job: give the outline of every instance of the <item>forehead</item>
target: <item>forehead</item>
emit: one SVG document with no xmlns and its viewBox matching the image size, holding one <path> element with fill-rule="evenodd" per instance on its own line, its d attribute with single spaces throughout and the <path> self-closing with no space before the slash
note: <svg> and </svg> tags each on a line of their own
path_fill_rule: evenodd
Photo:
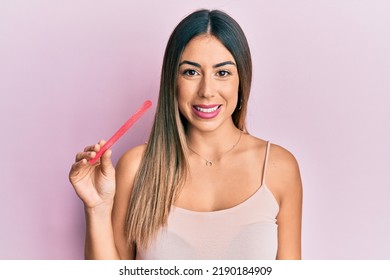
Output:
<svg viewBox="0 0 390 280">
<path fill-rule="evenodd" d="M 229 51 L 216 37 L 208 34 L 197 36 L 190 40 L 190 41 L 185 48 L 181 57 L 181 61 L 186 60 L 197 62 L 201 64 L 214 64 L 229 60 L 235 62 L 233 55 Z"/>
</svg>

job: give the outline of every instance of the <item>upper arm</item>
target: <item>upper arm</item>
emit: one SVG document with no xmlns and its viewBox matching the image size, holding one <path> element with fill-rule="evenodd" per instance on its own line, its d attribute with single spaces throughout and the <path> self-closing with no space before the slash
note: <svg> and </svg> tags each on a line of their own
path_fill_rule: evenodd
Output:
<svg viewBox="0 0 390 280">
<path fill-rule="evenodd" d="M 126 233 L 126 220 L 128 207 L 135 176 L 140 164 L 145 147 L 145 144 L 134 148 L 128 151 L 121 157 L 116 166 L 116 191 L 112 215 L 112 220 L 115 244 L 118 252 L 121 259 L 135 259 L 135 250 L 134 246 L 128 244 Z"/>
<path fill-rule="evenodd" d="M 272 145 L 268 166 L 268 170 L 267 181 L 269 186 L 273 192 L 279 204 L 279 212 L 277 217 L 278 231 L 278 246 L 277 259 L 301 259 L 301 231 L 302 209 L 302 186 L 298 163 L 292 154 L 283 148 L 276 145 Z"/>
</svg>

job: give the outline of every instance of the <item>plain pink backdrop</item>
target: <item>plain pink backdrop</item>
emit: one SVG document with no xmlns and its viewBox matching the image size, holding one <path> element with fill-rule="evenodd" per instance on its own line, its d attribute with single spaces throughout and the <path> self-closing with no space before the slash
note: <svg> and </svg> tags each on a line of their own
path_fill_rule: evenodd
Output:
<svg viewBox="0 0 390 280">
<path fill-rule="evenodd" d="M 1 126 L 0 197 L 0 259 L 83 259 L 84 219 L 82 205 L 68 181 L 68 172 L 76 153 L 86 145 L 108 138 L 145 99 L 157 100 L 160 70 L 164 47 L 173 28 L 185 15 L 199 8 L 219 8 L 231 14 L 240 24 L 248 37 L 254 61 L 254 78 L 248 118 L 249 131 L 255 135 L 281 145 L 293 152 L 300 164 L 304 187 L 303 230 L 303 258 L 308 259 L 390 259 L 390 180 L 388 174 L 390 164 L 389 131 L 390 67 L 390 2 L 385 0 L 275 1 L 198 1 L 194 4 L 187 1 L 87 1 L 1 0 L 0 5 L 0 122 Z M 146 140 L 150 130 L 155 106 L 113 148 L 115 162 L 125 150 Z"/>
</svg>

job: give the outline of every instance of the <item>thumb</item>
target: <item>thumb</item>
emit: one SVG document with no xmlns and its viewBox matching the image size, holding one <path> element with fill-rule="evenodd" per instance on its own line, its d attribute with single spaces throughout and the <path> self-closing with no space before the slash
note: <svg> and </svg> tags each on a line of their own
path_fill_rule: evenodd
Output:
<svg viewBox="0 0 390 280">
<path fill-rule="evenodd" d="M 112 150 L 108 149 L 110 150 L 105 151 L 102 156 L 101 158 L 101 162 L 100 162 L 103 174 L 105 175 L 109 175 L 114 171 L 114 167 L 111 160 Z"/>
</svg>

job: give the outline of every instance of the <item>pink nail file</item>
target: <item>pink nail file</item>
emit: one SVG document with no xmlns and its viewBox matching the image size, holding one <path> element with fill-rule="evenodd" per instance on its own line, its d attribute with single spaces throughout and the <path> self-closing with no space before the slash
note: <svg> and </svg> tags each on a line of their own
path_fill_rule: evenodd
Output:
<svg viewBox="0 0 390 280">
<path fill-rule="evenodd" d="M 142 105 L 119 129 L 101 148 L 94 158 L 90 159 L 89 164 L 93 164 L 101 157 L 103 153 L 109 149 L 116 141 L 120 139 L 133 124 L 151 107 L 152 103 L 150 100 L 146 100 Z"/>
</svg>

